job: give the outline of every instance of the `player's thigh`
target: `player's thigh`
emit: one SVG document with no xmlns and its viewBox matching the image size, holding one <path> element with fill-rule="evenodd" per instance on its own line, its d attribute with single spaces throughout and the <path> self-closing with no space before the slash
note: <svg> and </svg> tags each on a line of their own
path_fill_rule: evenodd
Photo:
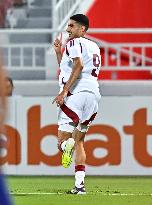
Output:
<svg viewBox="0 0 152 205">
<path fill-rule="evenodd" d="M 58 139 L 59 143 L 68 139 L 71 137 L 72 137 L 72 133 L 70 132 L 59 130 L 58 131 Z"/>
<path fill-rule="evenodd" d="M 77 145 L 79 142 L 84 142 L 84 137 L 85 139 L 86 132 L 82 132 L 76 128 L 73 133 L 73 137 Z"/>
</svg>

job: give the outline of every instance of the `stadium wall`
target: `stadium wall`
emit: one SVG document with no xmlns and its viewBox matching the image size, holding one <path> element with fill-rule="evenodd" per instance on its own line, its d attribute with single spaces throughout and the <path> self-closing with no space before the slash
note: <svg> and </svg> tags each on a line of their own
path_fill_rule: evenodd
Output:
<svg viewBox="0 0 152 205">
<path fill-rule="evenodd" d="M 120 81 L 112 80 L 101 80 L 103 81 L 99 81 L 99 88 L 102 96 L 151 96 L 152 94 L 152 81 L 150 80 L 141 80 L 143 81 L 135 80 L 128 81 L 126 80 L 118 80 Z M 53 96 L 57 95 L 59 91 L 59 87 L 58 82 L 57 80 L 33 80 L 27 81 L 21 80 L 23 81 L 17 80 L 19 81 L 14 81 L 14 96 L 41 96 Z"/>
<path fill-rule="evenodd" d="M 122 96 L 114 95 L 112 96 L 103 96 L 101 102 L 98 115 L 87 134 L 85 142 L 85 148 L 87 152 L 86 170 L 88 175 L 151 175 L 152 173 L 152 117 L 152 96 Z M 28 97 L 14 96 L 9 99 L 9 117 L 5 125 L 6 134 L 4 135 L 2 140 L 3 144 L 3 150 L 1 158 L 1 163 L 7 174 L 16 175 L 74 175 L 74 164 L 68 169 L 64 169 L 61 165 L 61 155 L 57 148 L 57 126 L 56 105 L 52 104 L 54 97 L 43 96 L 39 97 Z"/>
<path fill-rule="evenodd" d="M 152 20 L 151 22 L 152 15 L 151 11 L 152 7 L 152 1 L 150 0 L 142 1 L 144 0 L 128 0 L 122 1 L 118 0 L 112 1 L 114 0 L 105 0 L 107 1 L 96 0 L 92 6 L 90 8 L 87 13 L 88 16 L 90 20 L 90 28 L 151 28 L 152 26 Z M 129 34 L 125 33 L 127 34 L 117 34 L 119 35 L 113 34 L 93 34 L 91 35 L 95 37 L 109 42 L 151 42 L 152 38 L 152 34 Z M 149 56 L 151 56 L 151 52 L 148 52 Z"/>
</svg>

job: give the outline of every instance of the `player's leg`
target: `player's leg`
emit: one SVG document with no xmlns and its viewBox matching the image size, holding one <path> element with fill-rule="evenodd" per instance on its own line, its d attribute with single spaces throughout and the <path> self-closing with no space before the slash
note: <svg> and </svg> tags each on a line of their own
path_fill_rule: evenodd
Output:
<svg viewBox="0 0 152 205">
<path fill-rule="evenodd" d="M 77 99 L 80 99 L 79 94 L 74 94 L 76 95 L 72 95 L 66 98 L 64 103 L 62 106 L 58 107 L 58 121 L 59 129 L 58 127 L 59 132 L 58 135 L 59 143 L 59 147 L 62 152 L 63 150 L 62 159 L 62 164 L 65 168 L 69 167 L 72 161 L 72 157 L 74 146 L 74 141 L 72 138 L 72 134 L 79 121 L 81 113 L 80 110 L 81 105 L 77 104 L 81 102 L 81 100 L 78 101 Z"/>
<path fill-rule="evenodd" d="M 75 128 L 74 125 L 69 125 L 71 124 L 67 123 L 63 125 L 61 125 L 59 126 L 58 135 L 58 147 L 61 152 L 62 150 L 62 164 L 64 168 L 65 166 L 65 168 L 69 167 L 72 162 L 72 158 L 73 154 L 75 141 L 74 140 L 72 137 L 72 133 Z"/>
<path fill-rule="evenodd" d="M 86 158 L 86 154 L 84 148 L 84 139 L 86 132 L 82 132 L 77 129 L 76 128 L 74 132 L 75 146 L 75 153 L 76 151 L 75 159 L 75 163 L 76 167 L 78 165 L 85 165 Z"/>
<path fill-rule="evenodd" d="M 83 106 L 84 110 L 82 113 L 81 124 L 80 122 L 74 132 L 75 146 L 75 189 L 71 190 L 71 193 L 76 194 L 83 194 L 87 193 L 85 191 L 84 181 L 85 177 L 85 167 L 86 155 L 84 147 L 84 138 L 88 129 L 90 125 L 94 119 L 97 113 L 98 107 L 98 101 L 96 97 L 93 93 L 87 92 L 83 92 L 83 97 L 85 98 L 85 102 Z"/>
<path fill-rule="evenodd" d="M 71 190 L 71 193 L 76 194 L 83 194 L 87 193 L 85 191 L 84 181 L 85 175 L 85 167 L 86 155 L 84 147 L 84 139 L 86 132 L 82 132 L 77 129 L 74 130 L 73 136 L 75 140 L 75 188 Z"/>
<path fill-rule="evenodd" d="M 64 148 L 65 148 L 65 144 L 68 139 L 72 137 L 72 133 L 67 131 L 58 130 L 58 147 L 61 152 L 63 152 Z"/>
</svg>

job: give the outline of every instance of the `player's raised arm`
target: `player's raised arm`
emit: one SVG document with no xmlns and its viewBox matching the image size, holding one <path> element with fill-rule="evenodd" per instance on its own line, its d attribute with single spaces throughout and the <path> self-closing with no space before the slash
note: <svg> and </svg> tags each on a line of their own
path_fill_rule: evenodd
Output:
<svg viewBox="0 0 152 205">
<path fill-rule="evenodd" d="M 56 38 L 54 42 L 54 49 L 56 53 L 57 59 L 59 65 L 59 67 L 61 62 L 62 56 L 62 49 L 61 51 L 62 47 L 62 33 L 61 31 L 60 39 Z"/>
</svg>

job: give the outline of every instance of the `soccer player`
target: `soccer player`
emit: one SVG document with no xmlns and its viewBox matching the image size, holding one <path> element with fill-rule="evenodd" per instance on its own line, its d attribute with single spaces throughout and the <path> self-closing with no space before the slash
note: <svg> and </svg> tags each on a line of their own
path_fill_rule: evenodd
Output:
<svg viewBox="0 0 152 205">
<path fill-rule="evenodd" d="M 2 67 L 2 63 L 0 58 L 0 132 L 1 134 L 1 129 L 3 129 L 3 123 L 5 118 L 6 108 L 6 98 L 5 94 L 6 86 L 6 79 L 5 81 L 6 76 L 4 71 Z M 1 168 L 0 171 L 0 205 L 10 205 L 12 204 L 9 195 L 5 182 L 4 176 L 1 171 Z"/>
<path fill-rule="evenodd" d="M 58 131 L 59 149 L 63 152 L 62 157 L 62 164 L 65 168 L 69 167 L 72 161 L 72 156 L 74 148 L 75 150 L 75 188 L 71 190 L 71 193 L 76 194 L 86 194 L 84 183 L 85 173 L 85 165 L 86 155 L 83 144 L 85 135 L 91 123 L 94 119 L 97 113 L 98 108 L 98 104 L 101 97 L 99 91 L 99 86 L 97 80 L 101 63 L 100 50 L 96 43 L 84 37 L 89 27 L 89 21 L 88 17 L 82 14 L 77 14 L 70 17 L 66 31 L 68 32 L 69 38 L 64 51 L 62 55 L 62 39 L 56 39 L 54 43 L 54 47 L 59 65 L 61 71 L 59 77 L 60 92 L 58 96 L 54 99 L 53 103 L 56 102 L 58 107 L 58 124 L 59 126 Z"/>
</svg>

